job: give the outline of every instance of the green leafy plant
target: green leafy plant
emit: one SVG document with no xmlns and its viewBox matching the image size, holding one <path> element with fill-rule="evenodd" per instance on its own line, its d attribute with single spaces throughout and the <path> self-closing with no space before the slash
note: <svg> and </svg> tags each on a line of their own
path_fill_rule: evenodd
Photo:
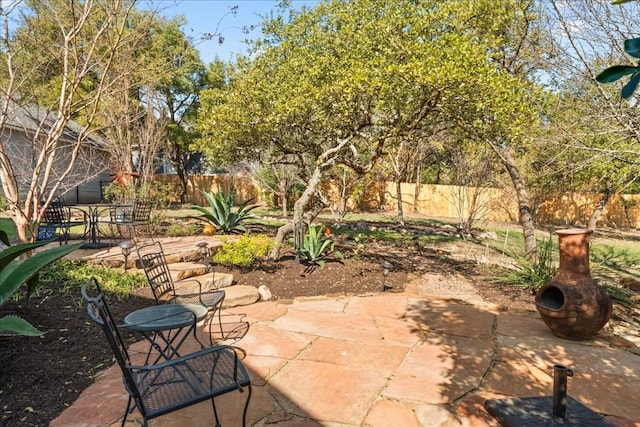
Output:
<svg viewBox="0 0 640 427">
<path fill-rule="evenodd" d="M 23 260 L 17 258 L 49 243 L 49 241 L 39 241 L 31 243 L 25 243 L 7 247 L 0 252 L 0 306 L 16 292 L 22 284 L 26 283 L 36 276 L 41 269 L 79 248 L 81 244 L 59 246 L 39 252 Z M 41 335 L 41 332 L 24 319 L 13 315 L 0 318 L 0 331 L 7 331 L 14 332 L 20 335 Z M 34 288 L 33 283 L 29 287 Z"/>
<path fill-rule="evenodd" d="M 506 274 L 496 279 L 497 282 L 518 287 L 529 288 L 533 291 L 537 291 L 542 285 L 549 281 L 556 275 L 558 268 L 556 263 L 553 258 L 554 249 L 553 238 L 551 232 L 549 236 L 542 244 L 538 245 L 538 254 L 537 259 L 533 262 L 525 257 L 513 257 L 516 261 L 515 270 L 508 270 Z"/>
<path fill-rule="evenodd" d="M 226 233 L 234 232 L 239 233 L 248 231 L 241 223 L 254 217 L 250 212 L 259 206 L 248 206 L 254 199 L 250 199 L 241 204 L 234 210 L 235 190 L 231 190 L 227 196 L 220 189 L 217 193 L 201 191 L 209 205 L 209 209 L 195 204 L 192 208 L 197 210 L 203 215 L 194 218 L 204 221 L 209 224 L 214 225 L 216 229 Z"/>
<path fill-rule="evenodd" d="M 609 67 L 596 76 L 596 80 L 600 83 L 612 83 L 626 76 L 630 76 L 626 84 L 624 84 L 621 90 L 621 98 L 626 99 L 632 96 L 637 87 L 640 82 L 640 60 L 637 66 L 627 65 L 617 65 Z M 624 51 L 630 56 L 637 60 L 640 59 L 640 38 L 624 39 Z M 617 0 L 610 3 L 614 5 L 620 5 L 634 0 Z"/>
<path fill-rule="evenodd" d="M 121 204 L 130 203 L 136 198 L 136 187 L 132 185 L 121 186 L 114 183 L 110 183 L 102 188 L 103 196 L 105 200 L 111 203 L 117 203 Z"/>
<path fill-rule="evenodd" d="M 268 236 L 260 234 L 256 235 L 251 235 L 245 234 L 236 240 L 225 242 L 213 256 L 213 261 L 218 264 L 234 266 L 244 268 L 250 267 L 255 261 L 257 257 L 266 256 L 273 247 L 274 243 L 273 239 Z"/>
<path fill-rule="evenodd" d="M 196 228 L 195 224 L 188 223 L 186 224 L 180 223 L 176 223 L 168 226 L 165 234 L 169 237 L 192 236 L 196 234 Z"/>
<path fill-rule="evenodd" d="M 353 256 L 357 256 L 363 251 L 365 246 L 363 240 L 364 242 L 364 239 L 362 233 L 357 233 L 353 238 L 354 244 L 355 242 L 355 246 L 353 249 Z"/>
<path fill-rule="evenodd" d="M 324 267 L 326 260 L 330 258 L 334 258 L 342 262 L 345 260 L 341 252 L 335 250 L 335 243 L 332 238 L 324 234 L 325 226 L 323 225 L 314 225 L 310 224 L 308 228 L 308 233 L 304 234 L 302 245 L 298 252 L 299 256 L 308 262 L 319 266 Z"/>
<path fill-rule="evenodd" d="M 1 230 L 0 228 L 0 242 L 7 246 L 10 246 L 10 240 L 8 236 L 8 234 L 5 230 Z"/>
<path fill-rule="evenodd" d="M 75 289 L 79 289 L 92 277 L 96 277 L 99 281 L 104 291 L 119 298 L 125 298 L 131 296 L 134 289 L 145 286 L 146 280 L 142 273 L 132 273 L 128 272 L 124 273 L 121 269 L 108 268 L 76 260 L 61 259 L 42 269 L 40 273 L 40 285 L 47 287 L 50 285 L 63 283 L 65 285 L 60 288 L 64 292 L 69 292 Z"/>
</svg>

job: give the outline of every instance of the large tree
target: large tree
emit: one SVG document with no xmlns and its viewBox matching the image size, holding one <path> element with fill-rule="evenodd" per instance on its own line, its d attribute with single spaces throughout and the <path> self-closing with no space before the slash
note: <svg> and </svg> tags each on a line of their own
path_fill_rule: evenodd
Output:
<svg viewBox="0 0 640 427">
<path fill-rule="evenodd" d="M 280 15 L 264 22 L 263 29 L 266 38 L 255 46 L 256 55 L 252 61 L 240 64 L 227 89 L 203 93 L 203 110 L 199 127 L 203 135 L 198 147 L 221 160 L 231 161 L 247 157 L 258 158 L 265 153 L 278 153 L 297 158 L 306 184 L 306 189 L 295 205 L 293 220 L 279 231 L 277 244 L 291 231 L 300 230 L 305 216 L 313 216 L 318 205 L 311 203 L 324 176 L 335 164 L 342 164 L 362 174 L 397 144 L 413 143 L 415 135 L 430 135 L 439 120 L 455 120 L 462 125 L 473 125 L 459 110 L 461 99 L 475 104 L 473 120 L 498 117 L 502 120 L 514 120 L 513 114 L 490 115 L 502 107 L 486 92 L 482 98 L 483 105 L 478 105 L 472 95 L 477 90 L 500 90 L 506 93 L 517 79 L 510 79 L 489 58 L 493 48 L 485 43 L 478 24 L 472 32 L 468 25 L 482 13 L 498 14 L 507 12 L 507 8 L 490 8 L 490 1 L 409 1 L 381 2 L 373 0 L 342 1 L 321 2 L 316 8 L 291 13 L 289 21 Z M 522 101 L 520 90 L 513 90 L 508 109 Z M 524 120 L 517 119 L 513 125 L 522 125 Z M 271 257 L 278 257 L 278 244 Z"/>
<path fill-rule="evenodd" d="M 3 64 L 0 70 L 0 89 L 2 96 L 0 103 L 0 179 L 11 217 L 16 225 L 18 238 L 23 242 L 33 238 L 42 210 L 38 210 L 41 201 L 48 204 L 74 170 L 77 159 L 83 151 L 83 146 L 95 130 L 93 126 L 102 97 L 113 87 L 114 81 L 109 78 L 115 52 L 127 42 L 124 37 L 128 28 L 128 18 L 134 2 L 123 0 L 88 0 L 71 2 L 64 0 L 30 0 L 25 2 L 3 3 L 0 12 L 2 31 L 0 35 L 0 55 Z M 19 108 L 40 109 L 48 118 L 22 124 L 24 133 L 31 136 L 34 156 L 26 170 L 12 163 L 10 129 L 14 124 L 8 122 Z M 83 124 L 70 139 L 68 130 L 71 119 Z"/>
<path fill-rule="evenodd" d="M 551 0 L 544 3 L 549 19 L 555 55 L 549 58 L 549 85 L 554 94 L 554 103 L 549 105 L 548 125 L 545 138 L 547 158 L 537 160 L 546 167 L 541 186 L 558 189 L 553 183 L 561 183 L 560 190 L 588 191 L 601 193 L 600 202 L 595 205 L 588 227 L 594 228 L 611 194 L 632 190 L 637 192 L 638 158 L 638 144 L 640 140 L 640 123 L 637 112 L 637 95 L 630 94 L 628 99 L 620 99 L 620 84 L 612 86 L 602 86 L 596 80 L 596 76 L 605 66 L 623 61 L 625 56 L 621 41 L 636 30 L 638 7 L 636 3 L 620 6 L 594 0 L 585 0 L 578 2 L 566 2 Z"/>
<path fill-rule="evenodd" d="M 136 11 L 130 20 L 130 28 L 138 37 L 132 38 L 126 49 L 118 51 L 118 60 L 112 70 L 112 74 L 120 83 L 120 90 L 112 92 L 104 104 L 102 119 L 112 160 L 112 170 L 125 178 L 132 175 L 138 177 L 137 184 L 143 190 L 148 189 L 159 164 L 164 161 L 169 162 L 179 177 L 182 196 L 186 191 L 187 175 L 196 155 L 188 147 L 194 136 L 193 125 L 198 106 L 199 92 L 207 82 L 207 74 L 192 41 L 183 34 L 181 29 L 185 20 L 181 17 L 169 19 L 160 17 L 157 10 Z"/>
<path fill-rule="evenodd" d="M 194 128 L 198 110 L 200 92 L 210 84 L 215 85 L 222 84 L 220 77 L 224 64 L 220 61 L 214 61 L 209 67 L 208 74 L 193 43 L 181 30 L 182 20 L 171 20 L 163 23 L 155 33 L 150 53 L 151 63 L 159 65 L 152 68 L 162 71 L 157 74 L 157 79 L 151 90 L 157 93 L 161 106 L 157 113 L 167 124 L 166 143 L 164 147 L 165 160 L 169 160 L 179 178 L 181 201 L 186 196 L 188 174 L 198 159 L 198 154 L 190 149 L 192 140 L 197 136 Z"/>
</svg>

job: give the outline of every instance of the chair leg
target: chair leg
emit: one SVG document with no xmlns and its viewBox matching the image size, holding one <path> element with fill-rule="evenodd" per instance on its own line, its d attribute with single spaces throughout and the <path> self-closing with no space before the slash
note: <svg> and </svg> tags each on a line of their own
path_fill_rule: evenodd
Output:
<svg viewBox="0 0 640 427">
<path fill-rule="evenodd" d="M 252 387 L 250 382 L 248 386 L 248 391 L 246 400 L 243 412 L 243 418 L 242 427 L 246 426 L 246 418 L 248 410 L 249 403 L 252 393 Z M 242 390 L 243 389 L 239 390 L 242 391 Z"/>
<path fill-rule="evenodd" d="M 193 330 L 193 336 L 195 340 L 200 346 L 201 350 L 206 348 L 206 347 L 200 340 L 197 335 L 197 329 L 194 325 Z M 209 335 L 211 335 L 210 332 Z M 210 340 L 211 342 L 211 337 Z"/>
<path fill-rule="evenodd" d="M 218 323 L 220 332 L 221 340 L 224 340 L 225 338 L 224 332 L 221 319 L 221 311 L 222 301 L 221 301 L 219 306 L 214 307 L 209 322 L 209 331 L 210 345 L 212 346 L 214 345 L 213 340 L 212 328 L 213 322 L 215 316 L 215 312 L 217 311 L 218 317 Z"/>
<path fill-rule="evenodd" d="M 124 427 L 129 413 L 130 413 L 132 400 L 132 396 L 130 395 L 129 394 L 127 406 L 125 411 L 121 425 L 121 427 Z"/>
<path fill-rule="evenodd" d="M 218 419 L 217 409 L 215 403 L 215 398 L 212 397 L 211 399 L 214 415 L 216 423 L 215 425 L 216 427 L 220 427 L 219 418 Z"/>
</svg>

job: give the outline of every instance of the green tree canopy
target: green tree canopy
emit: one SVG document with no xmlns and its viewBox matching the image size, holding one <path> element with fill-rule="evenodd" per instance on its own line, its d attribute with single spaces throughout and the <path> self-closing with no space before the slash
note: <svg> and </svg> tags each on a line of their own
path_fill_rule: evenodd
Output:
<svg viewBox="0 0 640 427">
<path fill-rule="evenodd" d="M 526 133 L 523 127 L 529 125 L 532 115 L 527 106 L 528 89 L 519 78 L 505 70 L 495 56 L 505 59 L 500 33 L 488 17 L 499 20 L 509 9 L 484 0 L 446 1 L 433 0 L 381 2 L 373 0 L 323 1 L 315 8 L 292 12 L 288 21 L 281 14 L 263 23 L 265 38 L 254 45 L 255 57 L 238 63 L 225 89 L 205 91 L 202 98 L 203 108 L 198 126 L 202 134 L 197 146 L 221 163 L 246 159 L 262 159 L 265 154 L 277 153 L 292 156 L 306 169 L 307 197 L 301 197 L 302 206 L 306 206 L 324 172 L 339 163 L 364 173 L 393 146 L 431 134 L 442 124 L 461 126 L 494 138 L 518 138 Z M 294 210 L 294 223 L 302 217 Z"/>
</svg>

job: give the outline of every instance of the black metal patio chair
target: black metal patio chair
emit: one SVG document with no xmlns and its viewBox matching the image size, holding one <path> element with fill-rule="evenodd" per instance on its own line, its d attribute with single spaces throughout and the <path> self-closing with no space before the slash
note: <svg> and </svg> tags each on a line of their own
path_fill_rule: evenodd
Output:
<svg viewBox="0 0 640 427">
<path fill-rule="evenodd" d="M 124 237 L 123 229 L 127 230 L 128 238 L 134 241 L 138 239 L 138 234 L 137 229 L 142 228 L 146 229 L 149 235 L 153 241 L 152 233 L 150 231 L 150 221 L 153 208 L 153 203 L 147 199 L 137 199 L 130 205 L 115 205 L 109 208 L 109 217 L 108 222 L 110 230 L 115 228 L 120 236 Z"/>
<path fill-rule="evenodd" d="M 194 279 L 185 279 L 175 283 L 171 275 L 161 243 L 157 241 L 146 245 L 136 248 L 139 261 L 158 305 L 164 302 L 175 303 L 187 303 L 200 304 L 208 308 L 210 313 L 209 322 L 209 331 L 210 343 L 213 344 L 212 324 L 217 311 L 220 335 L 224 340 L 224 333 L 221 316 L 221 310 L 226 291 L 217 289 L 213 274 L 212 278 L 212 290 L 204 290 L 201 281 Z M 191 284 L 196 284 L 193 288 L 197 288 L 197 292 L 192 292 L 190 289 L 181 293 L 181 288 L 185 288 Z"/>
<path fill-rule="evenodd" d="M 83 286 L 81 291 L 84 299 L 88 304 L 88 313 L 91 319 L 101 327 L 114 354 L 117 362 L 122 372 L 124 385 L 129 395 L 127 406 L 121 425 L 125 425 L 128 415 L 137 407 L 143 418 L 143 425 L 147 426 L 149 420 L 187 407 L 206 400 L 211 399 L 216 425 L 220 427 L 215 397 L 234 391 L 244 392 L 246 387 L 248 391 L 244 406 L 242 426 L 246 425 L 246 415 L 252 391 L 248 373 L 233 347 L 218 345 L 152 365 L 133 365 L 105 298 L 95 278 L 91 278 L 88 283 Z M 96 296 L 89 296 L 89 287 L 96 290 Z"/>
<path fill-rule="evenodd" d="M 84 220 L 74 220 L 72 207 L 64 205 L 61 201 L 51 201 L 42 214 L 42 218 L 39 224 L 38 240 L 47 240 L 56 237 L 59 241 L 61 246 L 63 242 L 67 244 L 69 240 L 70 232 L 71 227 L 78 226 L 84 226 L 83 235 L 86 234 L 88 223 L 86 213 L 80 209 L 76 209 Z"/>
</svg>

